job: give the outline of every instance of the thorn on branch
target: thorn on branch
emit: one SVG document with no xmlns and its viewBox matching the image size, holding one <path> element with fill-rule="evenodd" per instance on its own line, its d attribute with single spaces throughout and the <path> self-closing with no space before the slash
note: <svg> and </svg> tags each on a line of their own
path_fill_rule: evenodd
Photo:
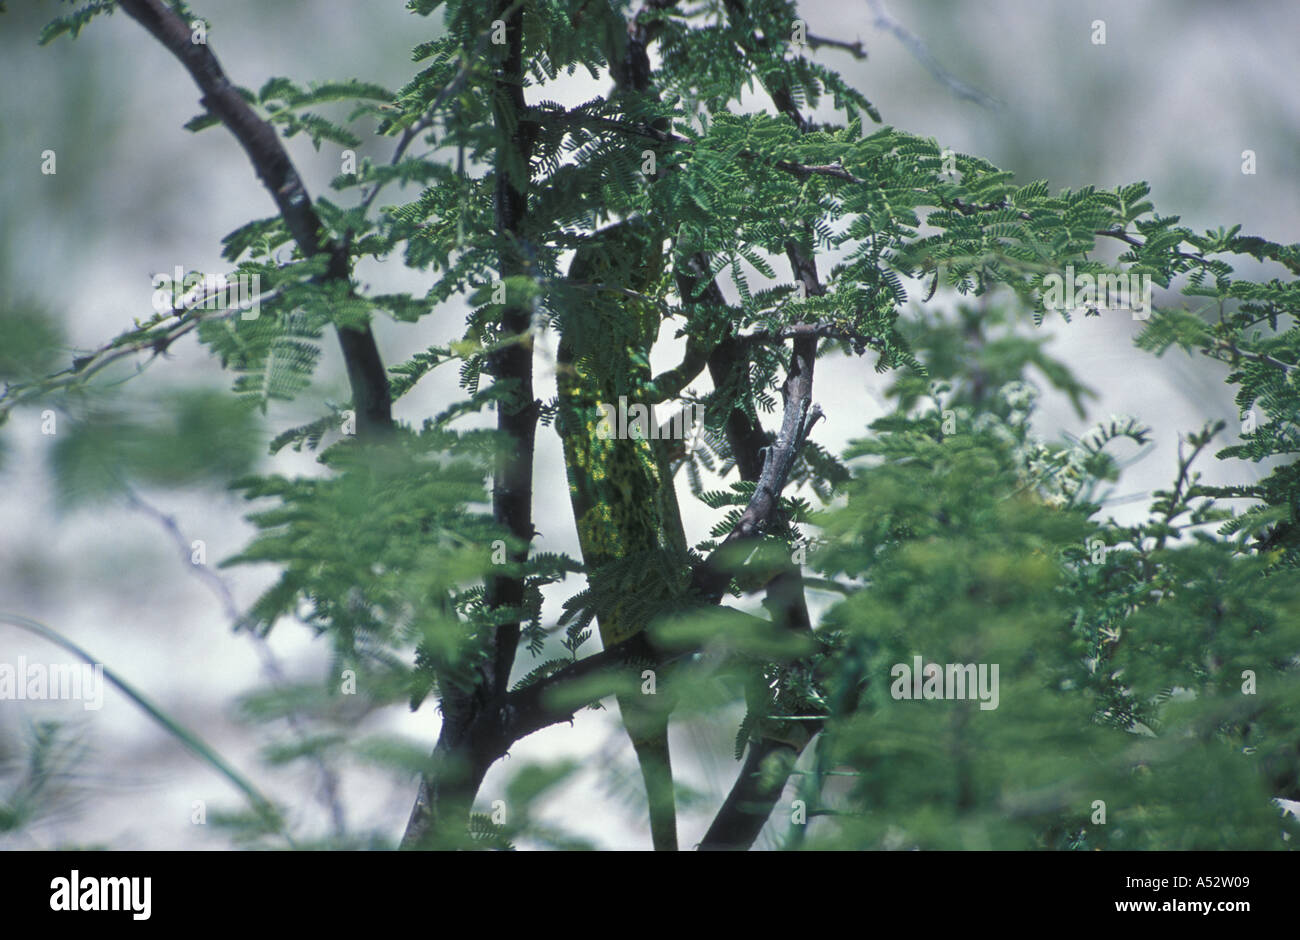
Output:
<svg viewBox="0 0 1300 940">
<path fill-rule="evenodd" d="M 859 39 L 851 43 L 841 40 L 807 34 L 806 39 L 809 46 L 814 49 L 823 46 L 840 49 L 849 53 L 857 60 L 864 60 L 868 58 L 867 52 L 861 40 Z"/>
</svg>

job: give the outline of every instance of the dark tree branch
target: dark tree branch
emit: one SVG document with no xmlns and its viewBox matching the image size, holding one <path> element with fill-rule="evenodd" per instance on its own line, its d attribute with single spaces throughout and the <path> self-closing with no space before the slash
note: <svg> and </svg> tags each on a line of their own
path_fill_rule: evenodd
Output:
<svg viewBox="0 0 1300 940">
<path fill-rule="evenodd" d="M 743 31 L 738 43 L 747 55 L 754 57 L 758 51 L 768 51 L 772 44 L 772 37 L 759 36 L 747 30 L 746 23 L 748 17 L 745 0 L 725 0 L 724 4 L 731 24 L 735 29 Z M 801 131 L 806 132 L 814 129 L 814 125 L 802 115 L 794 101 L 790 88 L 784 83 L 769 83 L 765 76 L 763 82 L 778 110 L 789 117 Z"/>
<path fill-rule="evenodd" d="M 488 769 L 507 749 L 510 743 L 502 736 L 500 709 L 485 706 L 481 698 L 482 689 L 467 690 L 443 688 L 441 704 L 443 720 L 438 739 L 425 772 L 401 844 L 402 848 L 419 848 L 436 846 L 438 837 L 445 834 L 454 846 L 457 836 L 465 832 L 474 799 Z"/>
<path fill-rule="evenodd" d="M 1142 248 L 1146 243 L 1121 229 L 1116 230 L 1102 229 L 1094 232 L 1095 235 L 1116 239 L 1136 248 Z M 1181 259 L 1203 266 L 1207 265 L 1207 259 L 1199 253 L 1190 253 L 1177 250 L 1172 253 Z M 1028 213 L 1020 213 L 1023 219 L 1029 219 Z"/>
<path fill-rule="evenodd" d="M 699 850 L 747 850 L 752 846 L 784 789 L 788 775 L 803 747 L 760 737 L 750 742 L 741 771 L 700 844 Z M 765 451 L 761 451 L 762 429 L 738 408 L 728 417 L 727 430 L 743 479 L 759 481 L 753 497 L 764 500 L 758 505 L 752 500 L 740 522 L 764 512 L 776 513 L 776 499 L 769 499 L 772 483 L 778 478 L 783 488 L 795 451 L 781 438 Z M 818 413 L 807 409 L 812 383 L 811 369 L 817 340 L 813 335 L 796 339 L 790 374 L 785 384 L 786 408 L 782 426 L 782 437 L 800 412 L 810 416 L 798 435 L 805 438 Z M 767 604 L 777 624 L 794 631 L 811 631 L 801 570 L 792 563 L 767 586 Z M 707 596 L 720 598 L 730 576 L 718 565 L 712 570 L 697 570 L 696 583 Z M 735 340 L 728 346 L 720 347 L 715 363 L 721 372 L 746 361 Z M 769 774 L 761 772 L 769 759 L 783 760 L 779 773 Z M 724 546 L 719 546 L 701 568 L 709 568 Z M 808 371 L 805 376 L 794 371 L 806 362 Z M 739 532 L 739 525 L 728 537 L 727 543 Z M 758 469 L 761 452 L 768 456 Z M 809 739 L 819 728 L 809 728 Z"/>
<path fill-rule="evenodd" d="M 690 334 L 687 338 L 687 344 L 681 364 L 653 378 L 647 391 L 649 401 L 657 404 L 678 396 L 682 390 L 703 372 L 707 365 L 712 346 L 705 340 Z"/>
<path fill-rule="evenodd" d="M 520 543 L 511 551 L 511 563 L 524 564 L 534 531 L 531 514 L 532 488 L 532 463 L 539 406 L 534 397 L 530 305 L 510 305 L 503 310 L 500 323 L 502 336 L 518 340 L 498 346 L 489 356 L 489 371 L 495 382 L 507 385 L 510 393 L 498 406 L 498 429 L 507 448 L 498 453 L 493 490 L 493 515 Z M 514 129 L 498 154 L 495 169 L 495 211 L 499 240 L 499 266 L 502 279 L 530 274 L 530 265 L 521 243 L 527 205 L 528 180 L 512 178 L 511 165 L 521 167 L 527 173 L 537 125 L 524 119 L 523 14 L 517 4 L 498 2 L 498 17 L 506 22 L 506 49 L 496 84 L 502 113 L 497 115 L 498 132 L 504 136 L 508 127 Z M 491 693 L 494 699 L 505 695 L 521 629 L 517 619 L 497 627 Z M 491 609 L 522 607 L 525 581 L 519 576 L 498 575 L 488 580 L 487 601 Z"/>
<path fill-rule="evenodd" d="M 351 275 L 346 247 L 321 240 L 323 227 L 300 176 L 271 124 L 259 117 L 238 92 L 207 45 L 192 42 L 190 24 L 160 0 L 121 0 L 120 6 L 180 60 L 204 95 L 200 102 L 228 128 L 245 150 L 257 173 L 274 200 L 289 231 L 305 259 L 325 252 L 331 259 L 324 279 L 346 283 Z M 369 326 L 337 328 L 357 414 L 359 435 L 389 430 L 392 426 L 390 389 L 378 349 Z"/>
<path fill-rule="evenodd" d="M 1235 342 L 1218 340 L 1212 349 L 1203 352 L 1207 356 L 1229 364 L 1235 367 L 1239 365 L 1239 360 L 1243 359 L 1282 370 L 1286 375 L 1300 369 L 1300 365 L 1285 362 L 1265 353 L 1253 352 L 1241 349 Z M 1219 352 L 1228 352 L 1228 357 L 1214 354 Z"/>
<path fill-rule="evenodd" d="M 834 164 L 812 165 L 783 160 L 774 164 L 777 168 L 795 175 L 802 179 L 806 179 L 810 176 L 815 175 L 826 176 L 857 184 L 865 184 L 864 180 L 854 175 L 840 164 Z"/>
<path fill-rule="evenodd" d="M 748 850 L 757 838 L 783 792 L 790 772 L 807 743 L 821 728 L 821 721 L 801 728 L 805 733 L 800 744 L 760 736 L 749 743 L 741 771 L 699 846 L 700 851 Z M 774 622 L 793 632 L 811 633 L 812 627 L 807 607 L 801 568 L 792 562 L 769 583 L 765 605 L 772 611 Z M 813 261 L 792 241 L 785 246 L 793 268 L 810 297 L 824 293 Z M 796 357 L 801 344 L 812 344 L 814 354 L 817 337 L 838 335 L 829 324 L 796 324 L 778 332 L 796 339 Z M 750 709 L 766 707 L 767 686 L 761 682 L 746 695 Z M 853 337 L 855 348 L 862 351 L 866 338 Z M 786 395 L 799 393 L 787 379 Z M 811 373 L 808 377 L 808 392 L 811 388 Z"/>
<path fill-rule="evenodd" d="M 476 689 L 446 689 L 442 698 L 443 726 L 405 831 L 404 847 L 428 845 L 443 829 L 464 825 L 487 768 L 517 739 L 508 727 L 507 689 L 521 631 L 517 613 L 496 628 L 487 671 Z M 508 557 L 515 568 L 525 563 L 534 531 L 531 513 L 535 434 L 540 404 L 534 399 L 531 306 L 509 305 L 501 312 L 500 333 L 506 340 L 490 352 L 487 372 L 509 392 L 498 403 L 499 448 L 495 460 L 492 500 L 494 520 L 515 537 Z M 525 117 L 522 8 L 521 4 L 498 0 L 495 15 L 506 23 L 506 48 L 496 78 L 496 126 L 503 137 L 495 165 L 495 209 L 501 279 L 531 274 L 530 263 L 522 245 L 529 181 L 512 176 L 510 166 L 528 168 L 538 127 Z M 486 601 L 490 610 L 522 610 L 526 585 L 522 576 L 501 574 L 487 579 Z"/>
<path fill-rule="evenodd" d="M 643 92 L 650 87 L 651 71 L 648 53 L 649 44 L 654 41 L 662 30 L 662 22 L 655 18 L 648 18 L 647 14 L 667 11 L 677 7 L 681 0 L 645 0 L 628 25 L 628 45 L 622 69 L 623 75 L 617 76 L 620 85 Z"/>
<path fill-rule="evenodd" d="M 700 851 L 744 851 L 752 847 L 784 790 L 789 774 L 803 749 L 786 742 L 763 738 L 750 742 L 741 770 L 736 781 L 699 845 Z M 774 773 L 766 770 L 765 766 L 770 761 L 780 761 L 781 772 Z"/>
<path fill-rule="evenodd" d="M 841 40 L 807 34 L 806 38 L 809 46 L 814 49 L 825 46 L 842 50 L 851 54 L 855 59 L 864 60 L 868 58 L 866 50 L 860 39 L 852 43 Z"/>
<path fill-rule="evenodd" d="M 727 540 L 752 537 L 743 531 L 753 514 L 753 534 L 762 535 L 759 520 L 776 516 L 779 497 L 798 452 L 821 411 L 811 404 L 813 370 L 819 336 L 831 335 L 832 324 L 795 324 L 778 332 L 794 339 L 789 371 L 782 389 L 785 407 L 780 434 L 767 452 L 752 500 Z M 760 736 L 750 741 L 742 770 L 700 845 L 701 850 L 746 850 L 751 847 L 780 797 L 796 758 L 819 728 L 810 728 L 802 747 Z M 768 585 L 767 602 L 777 623 L 792 631 L 811 631 L 800 569 L 792 562 Z M 785 246 L 795 278 L 801 282 L 807 297 L 825 294 L 813 256 L 792 239 Z M 804 133 L 813 125 L 800 114 L 787 87 L 768 88 L 775 104 Z M 857 183 L 862 183 L 841 166 L 809 166 L 783 161 L 777 167 L 803 177 L 821 173 Z M 708 596 L 725 588 L 729 575 L 722 571 L 697 571 L 697 583 Z M 744 21 L 744 0 L 727 0 L 728 14 L 735 25 Z M 855 351 L 863 352 L 871 337 L 851 336 Z M 753 689 L 747 693 L 751 708 L 767 704 L 751 700 L 766 693 L 766 689 Z M 746 51 L 761 47 L 769 40 L 752 37 Z M 749 343 L 770 339 L 761 333 L 748 338 Z M 766 768 L 770 760 L 783 761 L 777 768 Z M 719 554 L 714 551 L 703 568 Z"/>
<path fill-rule="evenodd" d="M 740 339 L 728 326 L 722 338 L 708 353 L 707 366 L 716 392 L 721 398 L 728 389 L 734 391 L 736 399 L 751 400 L 753 393 L 746 340 Z M 767 443 L 767 438 L 760 425 L 741 408 L 734 408 L 726 415 L 725 432 L 742 480 L 757 481 L 762 469 L 762 452 Z M 727 309 L 729 305 L 715 279 L 708 277 L 709 259 L 705 253 L 696 253 L 677 272 L 678 293 L 685 305 L 706 304 L 714 309 Z"/>
<path fill-rule="evenodd" d="M 726 562 L 732 543 L 753 541 L 761 537 L 778 517 L 780 491 L 784 488 L 796 458 L 812 427 L 822 415 L 820 409 L 811 403 L 813 371 L 817 339 L 810 337 L 802 337 L 794 341 L 790 366 L 782 391 L 785 402 L 782 424 L 775 441 L 767 447 L 755 491 L 736 524 L 717 548 L 692 573 L 692 587 L 708 602 L 717 603 L 726 591 L 730 578 Z"/>
<path fill-rule="evenodd" d="M 506 699 L 502 717 L 504 733 L 511 743 L 546 727 L 563 722 L 571 722 L 578 711 L 595 701 L 615 694 L 627 688 L 629 671 L 635 667 L 634 675 L 639 683 L 639 672 L 647 651 L 642 634 L 631 638 L 564 667 L 557 672 L 509 694 Z M 688 648 L 670 656 L 656 655 L 655 662 L 660 668 L 686 659 L 696 651 Z M 581 701 L 562 690 L 580 683 L 581 687 Z"/>
</svg>

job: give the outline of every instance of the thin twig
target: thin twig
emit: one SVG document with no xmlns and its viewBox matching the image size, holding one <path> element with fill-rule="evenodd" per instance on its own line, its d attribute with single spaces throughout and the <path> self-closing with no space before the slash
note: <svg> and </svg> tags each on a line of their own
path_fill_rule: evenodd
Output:
<svg viewBox="0 0 1300 940">
<path fill-rule="evenodd" d="M 246 778 L 235 769 L 197 734 L 176 721 L 114 671 L 76 644 L 55 630 L 31 618 L 14 613 L 0 612 L 0 622 L 6 622 L 43 638 L 77 657 L 87 664 L 100 668 L 104 678 L 202 761 L 212 767 L 240 791 L 263 820 L 274 827 L 291 847 L 295 844 L 278 811 L 270 801 Z"/>
<path fill-rule="evenodd" d="M 329 267 L 322 279 L 346 283 L 351 277 L 348 248 L 323 237 L 324 228 L 301 178 L 273 126 L 258 115 L 233 84 L 207 44 L 192 42 L 189 23 L 162 0 L 120 0 L 119 5 L 181 62 L 203 94 L 202 103 L 236 137 L 272 197 L 287 228 L 305 259 L 324 252 L 329 258 Z M 337 331 L 357 413 L 359 435 L 392 430 L 391 397 L 388 380 L 373 334 L 368 325 L 360 327 L 337 327 Z"/>
<path fill-rule="evenodd" d="M 1223 350 L 1232 354 L 1233 359 L 1226 359 L 1212 355 L 1208 357 L 1235 365 L 1235 359 L 1240 358 L 1277 368 L 1288 374 L 1300 368 L 1300 366 L 1286 362 L 1264 353 L 1257 353 L 1241 349 L 1234 341 L 1218 340 L 1215 345 L 1215 350 Z"/>
<path fill-rule="evenodd" d="M 849 52 L 856 60 L 864 60 L 868 58 L 866 50 L 860 38 L 852 43 L 842 40 L 807 34 L 806 39 L 809 46 L 814 49 L 822 46 L 840 49 Z"/>
<path fill-rule="evenodd" d="M 481 59 L 493 31 L 489 29 L 481 34 L 472 54 L 465 57 L 461 68 L 451 81 L 443 88 L 417 121 L 405 128 L 390 160 L 390 166 L 396 166 L 404 155 L 409 146 L 420 133 L 433 125 L 435 116 L 444 103 L 461 90 L 472 71 L 472 65 Z M 382 183 L 376 182 L 361 200 L 360 207 L 363 211 L 369 208 L 382 188 Z M 508 9 L 502 18 L 507 18 L 523 3 L 519 0 Z"/>
<path fill-rule="evenodd" d="M 926 43 L 896 20 L 884 6 L 883 0 L 867 0 L 874 16 L 872 25 L 878 29 L 892 33 L 933 76 L 959 98 L 970 101 L 992 110 L 999 110 L 1003 105 L 999 100 L 979 90 L 959 79 L 944 67 L 930 51 Z"/>
<path fill-rule="evenodd" d="M 106 367 L 124 358 L 151 350 L 154 358 L 165 353 L 176 340 L 192 331 L 203 321 L 232 317 L 241 312 L 234 309 L 203 310 L 207 299 L 221 294 L 223 289 L 215 286 L 211 291 L 197 298 L 191 307 L 174 307 L 155 321 L 138 329 L 147 330 L 152 334 L 127 343 L 120 342 L 120 337 L 84 355 L 75 357 L 71 366 L 42 379 L 6 385 L 0 396 L 0 417 L 17 406 L 55 390 L 79 385 Z M 275 298 L 280 292 L 276 290 L 258 296 L 258 302 Z M 164 327 L 165 322 L 175 319 L 175 323 Z"/>
<path fill-rule="evenodd" d="M 192 555 L 191 543 L 182 532 L 176 519 L 145 500 L 128 486 L 126 490 L 126 500 L 132 508 L 152 518 L 162 526 L 179 550 L 184 562 L 195 576 L 205 583 L 216 597 L 226 618 L 233 626 L 238 626 L 243 618 L 227 582 L 216 572 L 205 564 L 195 564 L 191 561 Z M 320 778 L 320 800 L 329 813 L 334 834 L 341 837 L 346 831 L 346 819 L 340 797 L 340 784 L 337 774 L 320 755 L 312 755 L 311 760 L 315 765 Z M 244 630 L 256 649 L 264 672 L 273 683 L 279 686 L 287 686 L 291 683 L 265 637 L 256 630 Z M 293 733 L 302 741 L 307 740 L 309 734 L 296 711 L 290 710 L 285 714 L 286 722 Z"/>
</svg>

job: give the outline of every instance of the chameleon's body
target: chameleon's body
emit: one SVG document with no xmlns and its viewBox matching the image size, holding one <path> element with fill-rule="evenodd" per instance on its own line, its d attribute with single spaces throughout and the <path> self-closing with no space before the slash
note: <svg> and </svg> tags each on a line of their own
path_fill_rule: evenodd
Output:
<svg viewBox="0 0 1300 940">
<path fill-rule="evenodd" d="M 635 579 L 626 599 L 603 605 L 596 619 L 605 648 L 635 636 L 644 629 L 645 592 L 663 593 L 663 578 L 652 576 L 654 552 L 685 555 L 685 539 L 663 442 L 618 435 L 619 427 L 608 409 L 645 401 L 643 387 L 649 379 L 648 355 L 662 319 L 653 303 L 626 295 L 625 290 L 643 293 L 660 280 L 663 264 L 662 239 L 645 223 L 632 220 L 605 229 L 577 252 L 568 272 L 577 298 L 561 318 L 561 336 L 557 358 L 559 417 L 571 497 L 584 563 L 591 573 L 617 560 L 646 558 L 646 578 Z M 657 850 L 676 849 L 676 830 L 665 711 L 647 707 L 648 697 L 632 694 L 619 697 L 620 710 L 638 758 L 649 798 L 652 839 Z"/>
</svg>

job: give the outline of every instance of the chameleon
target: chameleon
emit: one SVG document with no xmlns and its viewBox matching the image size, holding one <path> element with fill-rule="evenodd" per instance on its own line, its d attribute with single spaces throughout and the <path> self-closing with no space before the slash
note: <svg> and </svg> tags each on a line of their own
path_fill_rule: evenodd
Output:
<svg viewBox="0 0 1300 940">
<path fill-rule="evenodd" d="M 630 296 L 651 291 L 663 274 L 663 238 L 649 222 L 637 216 L 600 230 L 577 250 L 569 268 L 570 298 L 560 319 L 560 339 L 557 351 L 557 425 L 562 437 L 568 484 L 584 564 L 590 576 L 609 565 L 624 562 L 617 599 L 599 605 L 595 619 L 605 649 L 641 634 L 646 624 L 640 611 L 652 606 L 674 579 L 671 559 L 686 556 L 686 542 L 669 465 L 668 442 L 642 437 L 634 431 L 619 437 L 619 424 L 610 420 L 611 410 L 641 402 L 654 418 L 646 388 L 650 378 L 648 353 L 657 336 L 661 317 L 657 306 L 650 298 Z M 636 693 L 617 696 L 623 721 L 634 748 L 646 788 L 653 846 L 658 851 L 677 849 L 674 794 L 667 734 L 667 710 L 648 707 L 647 697 Z"/>
</svg>

